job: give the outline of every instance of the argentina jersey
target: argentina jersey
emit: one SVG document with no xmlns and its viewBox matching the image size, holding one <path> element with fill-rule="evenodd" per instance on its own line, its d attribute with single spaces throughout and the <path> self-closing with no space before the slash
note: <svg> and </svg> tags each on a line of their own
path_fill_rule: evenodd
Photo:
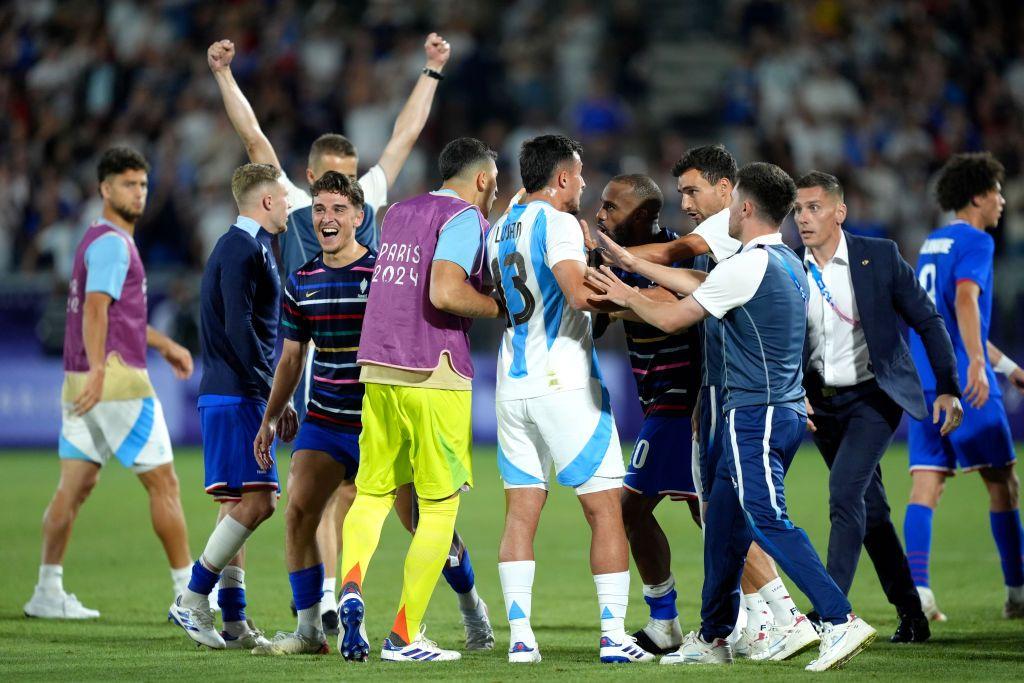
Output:
<svg viewBox="0 0 1024 683">
<path fill-rule="evenodd" d="M 287 223 L 287 230 L 278 236 L 283 272 L 293 273 L 314 258 L 321 250 L 313 225 L 312 216 L 312 199 L 308 192 L 296 186 L 283 174 L 281 180 L 287 189 L 291 206 Z M 387 202 L 387 180 L 380 166 L 376 165 L 359 177 L 358 182 L 364 194 L 364 219 L 356 229 L 355 240 L 374 252 L 378 250 L 379 232 L 376 222 L 376 211 Z"/>
<path fill-rule="evenodd" d="M 966 373 L 969 366 L 969 358 L 960 333 L 956 315 L 956 288 L 961 281 L 971 281 L 980 287 L 978 301 L 982 342 L 988 340 L 991 325 L 994 278 L 993 266 L 994 242 L 992 236 L 962 221 L 957 221 L 932 232 L 921 247 L 916 272 L 920 284 L 934 303 L 945 324 L 955 351 L 959 376 L 962 385 L 966 384 Z M 912 357 L 920 375 L 923 390 L 934 393 L 936 384 L 926 350 L 919 336 L 911 329 L 910 336 Z M 988 362 L 986 349 L 986 367 L 991 397 L 1001 397 L 1001 390 L 991 366 Z"/>
<path fill-rule="evenodd" d="M 576 310 L 568 304 L 552 272 L 554 265 L 565 260 L 574 260 L 585 264 L 585 252 L 581 227 L 574 216 L 554 209 L 548 202 L 535 201 L 525 205 L 518 204 L 489 231 L 486 242 L 487 260 L 492 277 L 507 310 L 506 326 L 499 350 L 496 396 L 497 401 L 530 398 L 556 392 L 586 387 L 592 377 L 599 377 L 593 343 L 590 313 Z"/>
</svg>

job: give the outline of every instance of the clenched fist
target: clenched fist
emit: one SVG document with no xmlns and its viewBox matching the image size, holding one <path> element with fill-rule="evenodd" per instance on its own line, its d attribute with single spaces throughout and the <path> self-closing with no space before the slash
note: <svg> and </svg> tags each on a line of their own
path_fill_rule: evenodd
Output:
<svg viewBox="0 0 1024 683">
<path fill-rule="evenodd" d="M 427 38 L 424 47 L 426 58 L 426 67 L 440 72 L 450 58 L 451 50 L 449 43 L 441 36 L 436 33 L 430 33 Z"/>
<path fill-rule="evenodd" d="M 207 50 L 208 64 L 214 73 L 228 69 L 235 54 L 235 47 L 232 41 L 225 39 L 213 43 Z"/>
</svg>

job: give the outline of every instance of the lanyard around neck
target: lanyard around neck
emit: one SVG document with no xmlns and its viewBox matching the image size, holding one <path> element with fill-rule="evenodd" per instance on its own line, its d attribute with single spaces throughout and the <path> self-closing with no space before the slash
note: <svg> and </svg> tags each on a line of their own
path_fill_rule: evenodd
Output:
<svg viewBox="0 0 1024 683">
<path fill-rule="evenodd" d="M 807 262 L 808 268 L 819 289 L 824 300 L 828 302 L 835 314 L 843 321 L 856 328 L 860 323 L 839 309 L 834 301 L 831 293 L 823 281 L 822 272 L 812 260 Z"/>
</svg>

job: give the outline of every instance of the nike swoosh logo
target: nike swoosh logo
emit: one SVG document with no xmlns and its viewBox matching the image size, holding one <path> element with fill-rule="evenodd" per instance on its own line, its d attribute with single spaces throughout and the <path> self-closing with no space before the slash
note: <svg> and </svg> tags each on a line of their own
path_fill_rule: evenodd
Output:
<svg viewBox="0 0 1024 683">
<path fill-rule="evenodd" d="M 308 292 L 305 294 L 306 298 L 312 297 L 313 296 L 319 292 L 319 290 L 315 290 L 317 291 L 309 292 Z"/>
</svg>

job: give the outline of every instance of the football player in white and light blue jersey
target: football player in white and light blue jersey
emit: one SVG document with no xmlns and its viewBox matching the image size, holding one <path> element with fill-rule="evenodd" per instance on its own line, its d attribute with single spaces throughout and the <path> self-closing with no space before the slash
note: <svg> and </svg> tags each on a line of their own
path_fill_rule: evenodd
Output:
<svg viewBox="0 0 1024 683">
<path fill-rule="evenodd" d="M 583 188 L 581 145 L 562 135 L 543 135 L 525 142 L 519 154 L 525 197 L 491 228 L 485 243 L 491 274 L 507 312 L 507 326 L 500 346 L 496 395 L 499 466 L 506 488 L 506 522 L 499 553 L 499 571 L 511 630 L 509 662 L 540 662 L 539 646 L 530 624 L 534 565 L 533 542 L 549 483 L 549 471 L 553 463 L 558 483 L 575 488 L 592 530 L 591 566 L 597 590 L 601 628 L 600 655 L 601 662 L 649 662 L 655 659 L 624 632 L 624 621 L 629 589 L 628 552 L 619 499 L 625 471 L 618 436 L 593 346 L 590 312 L 598 309 L 588 298 L 592 292 L 585 283 L 586 261 L 582 228 L 576 218 Z"/>
<path fill-rule="evenodd" d="M 909 432 L 910 469 L 914 481 L 904 523 L 908 560 L 926 613 L 932 620 L 945 621 L 945 616 L 938 610 L 929 582 L 929 562 L 933 512 L 938 503 L 946 478 L 955 474 L 958 467 L 964 472 L 979 471 L 989 493 L 991 530 L 1001 559 L 1007 595 L 1003 613 L 1006 618 L 1024 618 L 1024 567 L 1014 446 L 994 369 L 1004 373 L 1019 391 L 1024 391 L 1024 372 L 988 340 L 992 312 L 994 239 L 984 231 L 998 223 L 1005 203 L 1001 190 L 1004 168 L 990 153 L 954 155 L 941 171 L 936 189 L 941 209 L 955 212 L 955 220 L 933 232 L 922 246 L 916 270 L 918 277 L 946 324 L 956 354 L 959 374 L 964 390 L 964 418 L 962 427 L 945 437 L 931 421 L 911 421 Z M 911 330 L 911 350 L 928 402 L 936 396 L 936 381 L 920 338 Z"/>
</svg>

